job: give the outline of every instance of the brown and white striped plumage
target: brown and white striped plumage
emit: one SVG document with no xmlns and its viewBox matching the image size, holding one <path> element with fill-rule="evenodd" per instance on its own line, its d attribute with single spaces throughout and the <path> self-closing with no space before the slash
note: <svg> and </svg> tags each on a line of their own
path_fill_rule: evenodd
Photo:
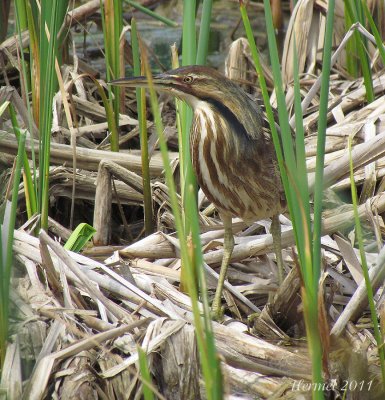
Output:
<svg viewBox="0 0 385 400">
<path fill-rule="evenodd" d="M 190 140 L 192 161 L 199 183 L 209 200 L 213 202 L 221 213 L 240 217 L 248 222 L 273 216 L 283 211 L 285 207 L 284 193 L 271 135 L 261 107 L 234 83 L 217 72 L 206 67 L 195 67 L 194 73 L 189 72 L 189 67 L 184 67 L 174 71 L 175 75 L 186 75 L 190 77 L 189 91 L 186 97 L 182 95 L 178 96 L 190 104 L 194 111 L 194 120 L 192 124 Z"/>
<path fill-rule="evenodd" d="M 195 112 L 191 130 L 190 143 L 192 161 L 199 184 L 210 201 L 214 203 L 221 215 L 225 231 L 224 236 L 224 253 L 216 292 L 212 305 L 213 315 L 219 319 L 221 315 L 221 294 L 234 244 L 231 216 L 238 216 L 248 222 L 273 216 L 271 229 L 273 236 L 273 243 L 276 251 L 279 274 L 279 280 L 283 281 L 283 264 L 280 247 L 280 231 L 278 214 L 285 210 L 285 197 L 269 126 L 265 117 L 262 103 L 252 99 L 233 82 L 211 68 L 200 66 L 187 66 L 154 76 L 153 83 L 155 89 L 172 94 L 189 104 Z M 148 80 L 144 77 L 115 80 L 113 84 L 127 87 L 148 86 Z"/>
<path fill-rule="evenodd" d="M 284 191 L 281 182 L 277 160 L 268 122 L 264 116 L 263 103 L 256 101 L 247 95 L 238 85 L 215 70 L 204 66 L 186 66 L 153 76 L 153 84 L 156 90 L 169 93 L 189 104 L 194 111 L 194 120 L 192 124 L 190 140 L 192 160 L 199 184 L 210 201 L 214 203 L 222 215 L 237 216 L 248 222 L 277 215 L 285 209 Z M 112 84 L 130 87 L 148 86 L 147 78 L 143 77 L 118 79 Z"/>
</svg>

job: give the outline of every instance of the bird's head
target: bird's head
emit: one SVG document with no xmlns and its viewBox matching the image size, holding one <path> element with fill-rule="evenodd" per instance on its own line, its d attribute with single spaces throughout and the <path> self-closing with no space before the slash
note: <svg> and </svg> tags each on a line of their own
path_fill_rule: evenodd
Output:
<svg viewBox="0 0 385 400">
<path fill-rule="evenodd" d="M 205 102 L 211 99 L 216 99 L 220 100 L 225 92 L 227 86 L 235 85 L 228 79 L 214 69 L 209 67 L 193 65 L 178 68 L 170 71 L 153 76 L 153 86 L 155 90 L 169 93 L 178 98 L 184 101 L 194 108 L 201 102 Z M 141 76 L 130 78 L 123 78 L 112 81 L 110 84 L 124 87 L 149 87 L 147 77 Z"/>
<path fill-rule="evenodd" d="M 209 110 L 223 119 L 239 137 L 252 138 L 262 135 L 263 117 L 259 105 L 253 100 L 235 83 L 211 67 L 193 65 L 179 68 L 153 76 L 152 80 L 154 89 L 158 91 L 168 93 L 184 101 L 193 108 L 196 113 L 199 109 Z M 130 78 L 123 78 L 112 81 L 110 84 L 124 87 L 149 87 L 147 77 L 141 76 Z M 246 149 L 249 144 L 247 140 L 243 142 Z"/>
</svg>

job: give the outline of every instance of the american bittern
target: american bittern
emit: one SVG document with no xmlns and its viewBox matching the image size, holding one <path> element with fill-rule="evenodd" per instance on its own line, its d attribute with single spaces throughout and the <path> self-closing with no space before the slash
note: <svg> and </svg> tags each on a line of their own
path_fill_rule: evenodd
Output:
<svg viewBox="0 0 385 400">
<path fill-rule="evenodd" d="M 234 246 L 234 240 L 232 230 L 232 216 L 240 217 L 247 222 L 273 217 L 272 228 L 273 239 L 280 277 L 282 280 L 282 263 L 278 215 L 285 209 L 286 204 L 277 160 L 268 122 L 265 117 L 261 104 L 252 99 L 235 83 L 213 69 L 201 66 L 185 66 L 153 77 L 153 85 L 156 90 L 169 93 L 186 102 L 195 112 L 190 134 L 190 147 L 193 166 L 200 186 L 209 200 L 216 206 L 224 225 L 224 251 L 217 289 L 212 306 L 213 315 L 218 318 L 221 314 L 221 296 L 230 259 Z M 111 84 L 128 87 L 149 86 L 145 77 L 116 79 Z"/>
</svg>

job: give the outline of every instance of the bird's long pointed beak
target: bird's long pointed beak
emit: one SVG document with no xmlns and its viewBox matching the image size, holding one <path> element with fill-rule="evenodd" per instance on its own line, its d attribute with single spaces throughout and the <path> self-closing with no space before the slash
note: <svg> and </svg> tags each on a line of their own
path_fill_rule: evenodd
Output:
<svg viewBox="0 0 385 400">
<path fill-rule="evenodd" d="M 108 83 L 111 85 L 125 87 L 147 87 L 149 86 L 147 78 L 144 76 L 137 77 L 125 78 L 119 78 Z M 153 76 L 152 82 L 155 89 L 160 89 L 166 87 L 171 83 L 170 80 L 166 74 L 161 74 Z"/>
<path fill-rule="evenodd" d="M 140 77 L 122 78 L 120 78 L 109 82 L 107 83 L 114 86 L 133 87 L 148 87 L 148 82 L 146 77 L 144 76 L 138 76 Z"/>
</svg>

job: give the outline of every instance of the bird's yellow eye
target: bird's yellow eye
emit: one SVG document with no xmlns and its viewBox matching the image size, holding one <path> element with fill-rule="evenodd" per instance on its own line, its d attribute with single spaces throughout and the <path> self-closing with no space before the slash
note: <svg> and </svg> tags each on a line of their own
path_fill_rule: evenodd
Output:
<svg viewBox="0 0 385 400">
<path fill-rule="evenodd" d="M 191 76 L 188 75 L 184 77 L 183 80 L 184 83 L 191 84 L 194 80 L 195 79 Z"/>
</svg>

